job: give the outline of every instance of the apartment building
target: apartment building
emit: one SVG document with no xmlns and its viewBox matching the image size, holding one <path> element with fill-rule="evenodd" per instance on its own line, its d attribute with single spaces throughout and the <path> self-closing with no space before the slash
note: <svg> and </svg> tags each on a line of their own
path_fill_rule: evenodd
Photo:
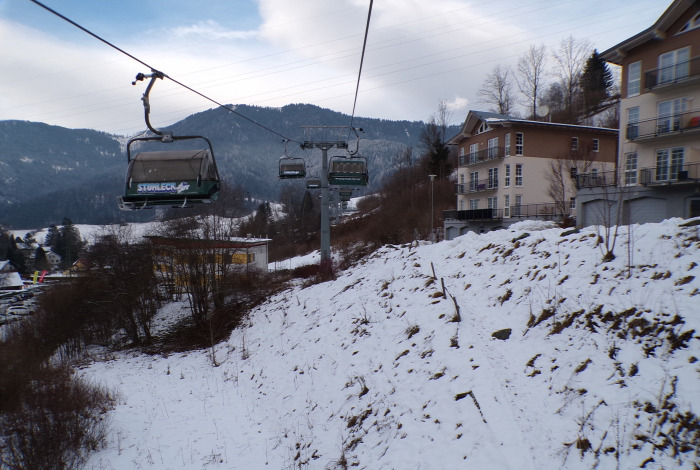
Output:
<svg viewBox="0 0 700 470">
<path fill-rule="evenodd" d="M 584 184 L 585 175 L 578 175 L 582 183 L 578 195 L 580 210 L 578 225 L 657 222 L 672 217 L 700 217 L 700 0 L 675 0 L 652 26 L 605 51 L 601 55 L 606 61 L 621 67 L 621 114 L 619 141 L 618 172 L 615 176 L 615 188 L 599 184 Z"/>
<path fill-rule="evenodd" d="M 559 220 L 575 217 L 575 203 L 576 189 L 573 178 L 578 174 L 590 174 L 614 169 L 617 152 L 617 130 L 590 126 L 564 124 L 527 120 L 488 112 L 470 111 L 460 132 L 448 142 L 459 151 L 459 164 L 456 188 L 456 209 L 443 212 L 445 239 L 451 239 L 468 231 L 481 232 L 504 228 L 513 223 L 528 218 Z"/>
</svg>

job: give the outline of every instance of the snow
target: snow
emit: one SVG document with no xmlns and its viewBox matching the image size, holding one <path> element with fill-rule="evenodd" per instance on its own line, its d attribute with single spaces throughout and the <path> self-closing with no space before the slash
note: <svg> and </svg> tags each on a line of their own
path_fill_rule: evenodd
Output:
<svg viewBox="0 0 700 470">
<path fill-rule="evenodd" d="M 447 469 L 492 469 L 691 468 L 698 459 L 698 442 L 688 435 L 694 451 L 674 455 L 671 447 L 655 450 L 649 441 L 659 443 L 676 423 L 659 419 L 663 412 L 697 414 L 700 405 L 698 361 L 700 269 L 698 226 L 681 226 L 688 221 L 673 219 L 661 223 L 621 227 L 613 261 L 603 264 L 595 226 L 572 233 L 538 223 L 522 223 L 505 230 L 480 235 L 468 234 L 451 241 L 415 246 L 386 246 L 329 282 L 288 288 L 253 311 L 245 325 L 215 348 L 219 366 L 213 367 L 205 350 L 162 357 L 127 350 L 96 359 L 80 371 L 83 376 L 116 392 L 116 408 L 106 414 L 110 424 L 106 447 L 93 454 L 86 469 L 284 469 L 288 468 Z M 162 310 L 155 329 L 165 328 L 174 317 L 187 314 L 184 304 L 171 304 Z M 671 348 L 672 339 L 694 329 L 679 348 Z M 491 333 L 511 328 L 509 339 L 495 339 Z M 290 260 L 290 266 L 310 261 Z"/>
</svg>

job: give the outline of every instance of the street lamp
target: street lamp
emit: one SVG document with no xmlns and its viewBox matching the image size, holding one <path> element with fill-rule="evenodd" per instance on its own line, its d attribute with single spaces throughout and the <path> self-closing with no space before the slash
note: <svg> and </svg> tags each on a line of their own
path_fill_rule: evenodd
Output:
<svg viewBox="0 0 700 470">
<path fill-rule="evenodd" d="M 428 175 L 430 179 L 431 193 L 431 222 L 430 241 L 433 242 L 434 240 L 434 231 L 433 226 L 434 216 L 433 212 L 434 204 L 434 200 L 433 183 L 436 176 L 435 174 L 431 174 L 429 175 Z"/>
</svg>

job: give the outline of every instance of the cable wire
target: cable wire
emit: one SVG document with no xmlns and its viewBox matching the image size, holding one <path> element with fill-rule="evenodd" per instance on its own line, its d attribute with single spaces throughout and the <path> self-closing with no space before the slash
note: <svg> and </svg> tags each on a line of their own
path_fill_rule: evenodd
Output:
<svg viewBox="0 0 700 470">
<path fill-rule="evenodd" d="M 157 72 L 157 69 L 120 48 L 96 34 L 37 0 L 30 0 L 30 1 L 62 19 L 107 45 L 146 67 L 147 67 L 153 72 Z M 164 78 L 167 78 L 178 85 L 223 108 L 259 127 L 260 127 L 288 141 L 299 142 L 289 138 L 254 120 L 238 112 L 233 108 L 227 105 L 221 103 L 165 74 L 162 74 Z"/>
<path fill-rule="evenodd" d="M 355 114 L 356 105 L 359 92 L 360 81 L 365 53 L 371 16 L 373 3 L 373 0 L 370 0 L 369 8 L 364 36 L 360 63 L 357 81 L 350 123 L 350 127 L 352 130 Z"/>
</svg>

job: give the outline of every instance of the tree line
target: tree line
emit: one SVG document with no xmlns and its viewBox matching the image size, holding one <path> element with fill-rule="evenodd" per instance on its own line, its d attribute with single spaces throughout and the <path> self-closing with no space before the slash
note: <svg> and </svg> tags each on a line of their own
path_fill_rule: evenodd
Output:
<svg viewBox="0 0 700 470">
<path fill-rule="evenodd" d="M 500 114 L 518 116 L 517 106 L 521 104 L 525 111 L 524 118 L 536 120 L 544 117 L 553 122 L 576 124 L 596 124 L 608 127 L 616 127 L 618 119 L 617 104 L 619 92 L 614 82 L 614 77 L 608 65 L 589 40 L 569 37 L 560 42 L 559 47 L 551 49 L 544 45 L 531 45 L 525 53 L 518 58 L 515 67 L 498 64 L 489 73 L 478 91 L 479 100 L 491 107 L 490 111 Z M 596 123 L 593 116 L 598 116 Z"/>
</svg>

